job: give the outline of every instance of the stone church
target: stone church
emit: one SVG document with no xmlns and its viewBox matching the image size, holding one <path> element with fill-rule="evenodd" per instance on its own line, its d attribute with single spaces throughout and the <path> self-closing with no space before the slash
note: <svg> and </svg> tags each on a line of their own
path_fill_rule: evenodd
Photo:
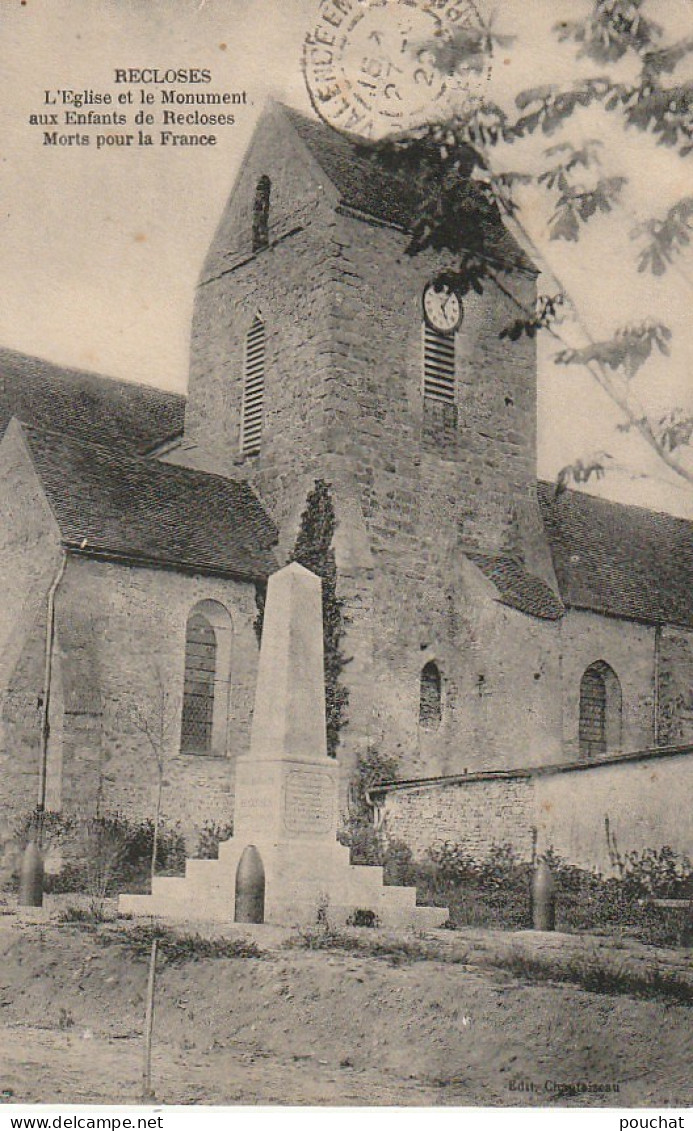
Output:
<svg viewBox="0 0 693 1131">
<path fill-rule="evenodd" d="M 288 558 L 308 495 L 319 478 L 329 483 L 338 523 L 334 548 L 347 621 L 348 720 L 339 749 L 345 793 L 359 752 L 370 745 L 397 759 L 400 779 L 373 797 L 383 814 L 414 843 L 461 836 L 493 818 L 497 840 L 511 839 L 514 812 L 536 828 L 536 816 L 512 801 L 516 782 L 558 782 L 552 809 L 574 815 L 579 792 L 587 811 L 607 772 L 618 776 L 609 804 L 612 823 L 627 797 L 627 822 L 649 807 L 643 839 L 690 844 L 691 817 L 681 826 L 673 794 L 693 813 L 693 523 L 536 482 L 536 343 L 501 339 L 500 332 L 535 296 L 537 271 L 499 219 L 485 219 L 503 283 L 462 299 L 438 281 L 455 262 L 447 252 L 407 256 L 408 233 L 418 205 L 414 189 L 343 135 L 282 105 L 271 104 L 257 126 L 200 274 L 193 314 L 188 399 L 0 351 L 0 580 L 4 595 L 0 623 L 0 752 L 5 807 L 24 813 L 43 800 L 47 808 L 150 815 L 158 755 L 166 761 L 163 811 L 192 837 L 207 822 L 227 823 L 233 816 L 234 760 L 247 746 L 257 663 L 256 590 Z"/>
</svg>

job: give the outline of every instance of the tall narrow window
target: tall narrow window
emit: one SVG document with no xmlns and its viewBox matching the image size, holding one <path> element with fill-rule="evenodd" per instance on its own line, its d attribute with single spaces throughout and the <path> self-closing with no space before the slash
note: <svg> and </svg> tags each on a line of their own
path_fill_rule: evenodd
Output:
<svg viewBox="0 0 693 1131">
<path fill-rule="evenodd" d="M 420 680 L 419 725 L 427 729 L 436 729 L 440 724 L 442 716 L 442 680 L 440 671 L 435 661 L 429 661 L 422 669 Z"/>
<path fill-rule="evenodd" d="M 244 382 L 241 430 L 241 453 L 248 456 L 259 452 L 262 429 L 265 367 L 265 326 L 260 317 L 256 316 L 246 338 L 244 364 Z"/>
<path fill-rule="evenodd" d="M 198 612 L 189 617 L 186 628 L 184 689 L 183 694 L 181 739 L 181 751 L 186 754 L 207 755 L 212 752 L 212 741 L 217 643 L 214 629 L 205 616 Z"/>
<path fill-rule="evenodd" d="M 424 357 L 423 390 L 424 398 L 451 403 L 455 403 L 455 335 L 440 333 L 424 322 Z"/>
<path fill-rule="evenodd" d="M 252 236 L 252 251 L 256 252 L 268 246 L 269 240 L 269 219 L 271 184 L 270 179 L 266 174 L 259 178 L 256 188 L 253 209 Z"/>
<path fill-rule="evenodd" d="M 583 674 L 580 685 L 579 722 L 579 748 L 582 757 L 591 758 L 619 749 L 621 741 L 622 697 L 620 683 L 616 674 L 608 664 L 600 659 L 588 667 Z"/>
</svg>

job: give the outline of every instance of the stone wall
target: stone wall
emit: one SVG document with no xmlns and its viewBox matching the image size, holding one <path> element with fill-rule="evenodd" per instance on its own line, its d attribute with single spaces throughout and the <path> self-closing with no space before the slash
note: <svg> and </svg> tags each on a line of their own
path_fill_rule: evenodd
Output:
<svg viewBox="0 0 693 1131">
<path fill-rule="evenodd" d="M 431 846 L 445 841 L 462 844 L 472 857 L 483 859 L 494 845 L 511 844 L 520 859 L 530 860 L 535 834 L 538 852 L 550 847 L 568 863 L 607 874 L 614 869 L 609 850 L 615 847 L 621 855 L 669 846 L 693 859 L 693 750 L 686 748 L 675 752 L 608 759 L 593 764 L 506 774 L 468 775 L 467 779 L 451 778 L 375 791 L 378 820 L 391 837 L 404 840 L 419 857 Z"/>
<path fill-rule="evenodd" d="M 531 858 L 533 829 L 535 822 L 534 782 L 532 778 L 518 775 L 506 778 L 469 776 L 469 781 L 461 782 L 457 779 L 392 790 L 385 793 L 378 811 L 378 820 L 388 837 L 404 841 L 417 858 L 423 856 L 428 848 L 447 842 L 463 844 L 466 852 L 475 859 L 483 860 L 494 845 L 511 844 L 522 860 Z"/>
<path fill-rule="evenodd" d="M 148 734 L 158 742 L 163 732 L 164 768 L 163 815 L 170 821 L 180 821 L 188 837 L 209 821 L 227 823 L 233 812 L 233 767 L 235 758 L 247 749 L 256 675 L 258 648 L 252 624 L 256 612 L 253 586 L 236 581 L 183 575 L 165 570 L 136 569 L 72 559 L 56 608 L 58 641 L 63 655 L 64 683 L 73 689 L 66 701 L 63 802 L 67 808 L 79 808 L 88 794 L 99 797 L 100 808 L 120 811 L 135 819 L 151 816 L 157 778 L 156 755 Z M 232 627 L 229 670 L 222 675 L 228 690 L 228 724 L 222 757 L 180 754 L 180 743 L 186 621 L 193 608 L 203 601 L 214 602 L 227 611 Z M 99 733 L 99 756 L 91 759 L 92 773 L 87 776 L 83 735 L 76 733 L 74 723 L 89 717 Z M 163 730 L 158 720 L 163 709 Z"/>
<path fill-rule="evenodd" d="M 57 590 L 55 606 L 56 631 L 50 717 L 51 735 L 48 751 L 48 806 L 70 812 L 120 812 L 137 821 L 153 816 L 157 777 L 155 744 L 163 733 L 164 779 L 162 813 L 168 823 L 179 822 L 193 849 L 199 829 L 209 822 L 226 823 L 233 817 L 234 758 L 247 750 L 259 651 L 252 625 L 256 612 L 253 585 L 233 581 L 182 575 L 164 570 L 136 569 L 69 556 L 65 574 Z M 186 621 L 193 607 L 204 600 L 227 609 L 232 629 L 229 668 L 225 675 L 228 692 L 228 722 L 221 756 L 182 755 L 180 743 Z M 45 625 L 26 634 L 10 684 L 9 703 L 25 702 L 32 706 L 32 730 L 21 729 L 15 716 L 6 729 L 3 782 L 7 803 L 17 812 L 32 808 L 37 794 L 40 715 L 35 706 L 42 693 Z M 223 693 L 221 682 L 214 695 Z"/>
<path fill-rule="evenodd" d="M 608 822 L 609 836 L 621 854 L 668 845 L 693 859 L 693 751 L 675 755 L 646 757 L 600 764 L 566 773 L 541 776 L 536 779 L 536 805 L 540 844 L 551 844 L 560 856 L 579 866 L 609 871 L 610 860 L 606 831 Z"/>
<path fill-rule="evenodd" d="M 296 479 L 319 451 L 324 419 L 324 383 L 331 364 L 331 346 L 328 328 L 328 303 L 331 254 L 327 232 L 331 210 L 326 198 L 325 177 L 303 154 L 295 138 L 276 128 L 276 112 L 269 115 L 258 128 L 204 264 L 196 294 L 191 335 L 190 370 L 183 449 L 176 454 L 179 461 L 226 475 L 246 478 L 255 474 L 261 457 L 240 457 L 240 434 L 245 336 L 258 312 L 265 322 L 265 389 L 262 464 L 268 468 L 265 485 L 271 509 L 276 512 L 278 496 L 291 491 Z M 271 176 L 270 246 L 255 254 L 251 250 L 252 208 L 257 180 L 266 173 Z M 284 509 L 291 503 L 282 497 Z"/>
<path fill-rule="evenodd" d="M 620 750 L 625 752 L 650 748 L 655 745 L 655 627 L 603 616 L 587 611 L 570 609 L 560 623 L 563 748 L 566 761 L 576 760 L 579 756 L 578 734 L 580 682 L 585 669 L 598 660 L 606 661 L 618 677 L 622 694 L 622 718 Z"/>
<path fill-rule="evenodd" d="M 30 812 L 37 803 L 48 592 L 60 566 L 61 556 L 58 530 L 32 466 L 20 429 L 12 422 L 0 446 L 0 594 L 0 798 L 4 810 Z"/>
<path fill-rule="evenodd" d="M 693 631 L 667 626 L 661 630 L 658 643 L 659 657 L 658 667 L 659 671 L 658 689 L 659 705 L 659 742 L 663 744 L 675 744 L 693 741 Z"/>
</svg>

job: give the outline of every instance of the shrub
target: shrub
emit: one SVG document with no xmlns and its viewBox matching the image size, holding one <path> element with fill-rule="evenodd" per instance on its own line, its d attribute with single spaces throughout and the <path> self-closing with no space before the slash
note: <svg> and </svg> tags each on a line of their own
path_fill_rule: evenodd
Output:
<svg viewBox="0 0 693 1131">
<path fill-rule="evenodd" d="M 615 934 L 630 934 L 651 945 L 686 945 L 690 933 L 689 914 L 685 908 L 663 908 L 642 902 L 653 897 L 682 898 L 690 881 L 686 858 L 677 856 L 667 848 L 634 854 L 623 859 L 621 874 L 608 878 L 569 864 L 550 849 L 543 855 L 553 874 L 557 889 L 556 928 L 563 931 L 600 931 Z M 452 926 L 480 926 L 507 929 L 528 927 L 530 922 L 531 865 L 517 859 L 509 845 L 494 845 L 484 859 L 476 859 L 464 844 L 445 842 L 430 849 L 426 861 L 411 865 L 420 898 L 448 903 Z"/>
<path fill-rule="evenodd" d="M 426 880 L 423 874 L 424 869 L 414 863 L 412 851 L 406 843 L 400 840 L 387 837 L 382 850 L 382 862 L 384 870 L 384 882 L 390 885 L 411 886 Z"/>
<path fill-rule="evenodd" d="M 82 892 L 97 900 L 102 900 L 122 890 L 145 890 L 149 885 L 154 828 L 154 823 L 150 818 L 140 822 L 132 822 L 119 813 L 74 819 L 62 843 L 67 862 L 58 875 L 47 877 L 46 889 L 53 892 Z M 159 829 L 157 847 L 157 870 L 163 873 L 183 872 L 185 863 L 185 841 L 177 827 L 168 828 L 162 822 Z"/>
<path fill-rule="evenodd" d="M 222 825 L 216 822 L 207 822 L 199 831 L 195 857 L 203 859 L 218 859 L 219 844 L 233 837 L 233 820 Z"/>
<path fill-rule="evenodd" d="M 68 924 L 92 924 L 101 923 L 105 921 L 103 909 L 97 906 L 84 907 L 74 904 L 69 904 L 60 913 L 58 917 L 58 922 Z"/>
<path fill-rule="evenodd" d="M 385 861 L 385 839 L 375 827 L 373 821 L 373 811 L 368 799 L 368 791 L 376 785 L 387 780 L 393 780 L 396 776 L 397 764 L 395 760 L 381 754 L 375 748 L 368 748 L 359 758 L 356 775 L 351 788 L 348 813 L 344 824 L 338 835 L 340 842 L 351 849 L 351 862 L 355 864 L 382 866 Z"/>
<path fill-rule="evenodd" d="M 688 856 L 677 854 L 670 846 L 666 845 L 659 849 L 647 849 L 641 852 L 631 852 L 617 862 L 621 881 L 627 894 L 642 898 L 693 899 L 693 866 Z"/>
<path fill-rule="evenodd" d="M 150 956 L 153 939 L 158 939 L 158 956 L 163 962 L 173 965 L 209 958 L 259 958 L 264 956 L 264 952 L 251 940 L 235 937 L 231 938 L 219 937 L 207 938 L 196 933 L 179 932 L 166 926 L 143 923 L 125 931 L 117 930 L 101 936 L 100 941 L 105 945 L 115 942 L 136 958 L 146 958 Z"/>
<path fill-rule="evenodd" d="M 14 838 L 20 849 L 24 849 L 30 840 L 40 836 L 43 848 L 47 851 L 61 847 L 73 832 L 75 824 L 74 818 L 57 811 L 41 810 L 37 807 L 31 811 L 19 817 L 16 823 L 14 831 Z"/>
<path fill-rule="evenodd" d="M 346 919 L 346 925 L 356 927 L 375 928 L 379 925 L 379 920 L 377 915 L 373 910 L 358 908 Z"/>
</svg>

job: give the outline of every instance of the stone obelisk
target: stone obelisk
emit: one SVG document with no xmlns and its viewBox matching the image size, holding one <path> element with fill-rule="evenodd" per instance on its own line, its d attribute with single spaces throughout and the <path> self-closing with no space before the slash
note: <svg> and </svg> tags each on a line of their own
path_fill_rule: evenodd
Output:
<svg viewBox="0 0 693 1131">
<path fill-rule="evenodd" d="M 292 563 L 269 579 L 249 752 L 237 760 L 234 825 L 234 839 L 253 835 L 267 845 L 286 840 L 293 842 L 335 839 L 337 828 L 337 763 L 326 755 L 326 741 L 321 580 L 297 563 Z"/>
</svg>

